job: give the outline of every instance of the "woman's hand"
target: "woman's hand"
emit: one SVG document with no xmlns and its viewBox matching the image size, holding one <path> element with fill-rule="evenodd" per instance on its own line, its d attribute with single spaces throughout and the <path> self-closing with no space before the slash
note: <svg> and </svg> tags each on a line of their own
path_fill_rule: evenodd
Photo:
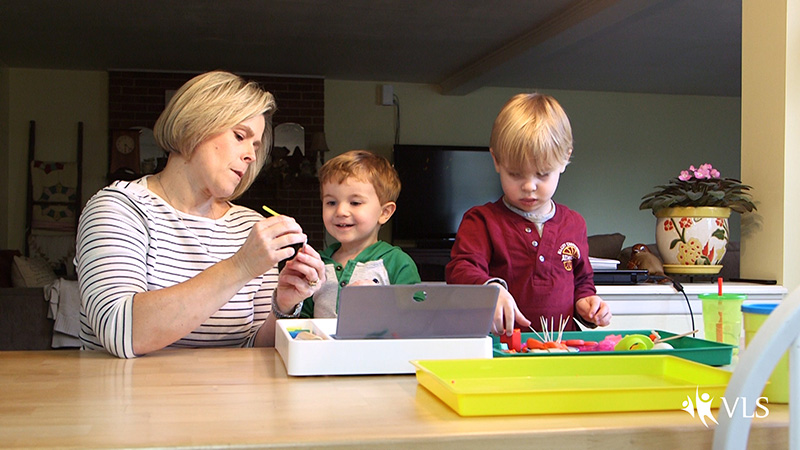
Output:
<svg viewBox="0 0 800 450">
<path fill-rule="evenodd" d="M 513 297 L 503 286 L 498 284 L 500 290 L 493 321 L 492 332 L 499 336 L 504 333 L 510 337 L 513 333 L 516 321 L 526 327 L 532 324 L 519 310 Z"/>
<path fill-rule="evenodd" d="M 324 264 L 319 254 L 309 245 L 304 245 L 294 258 L 288 261 L 279 276 L 276 302 L 281 312 L 287 312 L 293 310 L 298 303 L 311 296 L 320 289 L 322 284 L 326 281 Z"/>
<path fill-rule="evenodd" d="M 585 320 L 600 326 L 609 326 L 612 315 L 609 306 L 599 296 L 595 295 L 593 296 L 585 297 L 578 300 L 575 305 L 577 313 Z"/>
<path fill-rule="evenodd" d="M 307 239 L 300 226 L 293 218 L 286 216 L 277 216 L 262 219 L 254 225 L 244 244 L 231 259 L 249 279 L 255 278 L 265 273 L 273 267 L 280 261 L 293 257 L 295 250 L 289 245 L 296 244 L 303 244 Z"/>
</svg>

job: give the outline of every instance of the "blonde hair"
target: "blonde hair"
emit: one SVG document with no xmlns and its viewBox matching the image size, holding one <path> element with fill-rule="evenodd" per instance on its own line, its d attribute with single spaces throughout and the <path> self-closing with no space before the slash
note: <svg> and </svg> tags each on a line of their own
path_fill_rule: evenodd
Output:
<svg viewBox="0 0 800 450">
<path fill-rule="evenodd" d="M 365 150 L 353 150 L 337 156 L 324 163 L 319 171 L 320 189 L 327 183 L 343 183 L 346 179 L 351 177 L 363 182 L 372 183 L 381 204 L 389 202 L 396 202 L 401 189 L 401 182 L 395 169 L 386 158 Z"/>
<path fill-rule="evenodd" d="M 551 170 L 559 166 L 568 164 L 573 146 L 572 130 L 568 117 L 560 105 L 552 96 L 536 93 L 530 94 L 519 94 L 513 97 L 503 106 L 494 123 L 490 140 L 490 146 L 498 164 L 508 167 L 535 168 L 539 170 Z"/>
<path fill-rule="evenodd" d="M 173 96 L 156 122 L 154 129 L 155 140 L 161 148 L 168 152 L 174 152 L 190 158 L 196 147 L 205 140 L 232 128 L 240 123 L 258 115 L 264 115 L 265 126 L 260 145 L 256 152 L 255 161 L 249 165 L 241 181 L 228 200 L 238 198 L 249 188 L 266 162 L 272 139 L 272 116 L 277 108 L 273 95 L 262 88 L 258 83 L 246 80 L 229 72 L 213 71 L 196 76 L 184 84 Z"/>
</svg>

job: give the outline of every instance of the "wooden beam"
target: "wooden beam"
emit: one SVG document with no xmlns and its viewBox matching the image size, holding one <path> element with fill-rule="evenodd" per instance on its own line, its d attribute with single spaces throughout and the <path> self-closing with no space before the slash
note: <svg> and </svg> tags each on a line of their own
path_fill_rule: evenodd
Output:
<svg viewBox="0 0 800 450">
<path fill-rule="evenodd" d="M 578 41 L 589 37 L 663 1 L 662 0 L 577 0 L 564 9 L 554 14 L 529 31 L 505 44 L 501 47 L 458 70 L 439 83 L 441 93 L 445 95 L 463 95 L 490 84 L 495 71 L 516 58 L 542 58 Z"/>
</svg>

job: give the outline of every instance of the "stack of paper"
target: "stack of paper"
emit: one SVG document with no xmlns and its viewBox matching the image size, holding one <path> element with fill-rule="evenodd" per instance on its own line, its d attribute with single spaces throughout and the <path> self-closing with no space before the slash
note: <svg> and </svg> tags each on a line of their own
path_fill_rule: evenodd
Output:
<svg viewBox="0 0 800 450">
<path fill-rule="evenodd" d="M 618 268 L 619 262 L 618 260 L 608 259 L 603 258 L 589 257 L 590 263 L 594 271 L 595 270 L 615 270 Z"/>
</svg>

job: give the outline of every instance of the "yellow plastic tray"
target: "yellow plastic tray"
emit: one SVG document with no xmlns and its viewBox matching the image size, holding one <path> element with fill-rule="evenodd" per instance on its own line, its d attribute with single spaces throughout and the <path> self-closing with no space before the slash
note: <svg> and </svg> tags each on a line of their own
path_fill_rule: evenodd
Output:
<svg viewBox="0 0 800 450">
<path fill-rule="evenodd" d="M 489 360 L 427 360 L 413 361 L 418 382 L 462 416 L 540 414 L 662 410 L 680 410 L 688 397 L 694 402 L 697 389 L 701 395 L 707 392 L 712 398 L 712 408 L 718 408 L 731 375 L 728 371 L 668 355 L 642 355 L 638 356 L 587 356 L 579 358 L 556 356 L 545 358 L 497 358 Z"/>
</svg>

